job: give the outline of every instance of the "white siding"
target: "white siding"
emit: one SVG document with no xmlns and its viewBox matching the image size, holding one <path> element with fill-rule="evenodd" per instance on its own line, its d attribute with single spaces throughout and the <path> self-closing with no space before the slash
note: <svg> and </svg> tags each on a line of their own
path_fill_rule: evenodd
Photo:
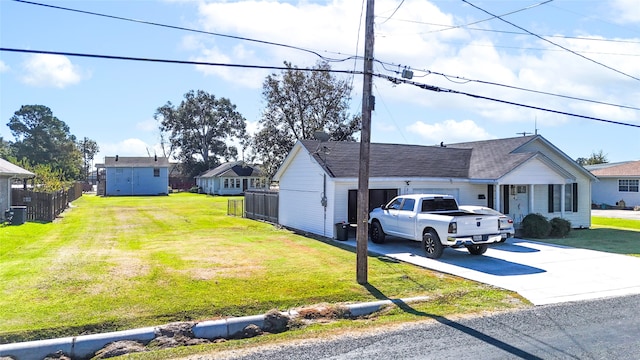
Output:
<svg viewBox="0 0 640 360">
<path fill-rule="evenodd" d="M 280 179 L 279 184 L 279 223 L 284 226 L 332 238 L 334 232 L 332 219 L 333 205 L 333 198 L 330 193 L 333 183 L 327 175 L 327 195 L 328 201 L 325 219 L 325 208 L 321 203 L 323 187 L 323 171 L 320 167 L 305 151 L 301 151 L 291 161 L 287 170 Z"/>
<path fill-rule="evenodd" d="M 592 186 L 593 196 L 593 203 L 600 205 L 602 204 L 613 205 L 623 199 L 627 207 L 640 206 L 640 192 L 620 192 L 619 189 L 618 178 L 600 178 L 600 182 L 594 182 Z"/>
<path fill-rule="evenodd" d="M 566 180 L 562 176 L 538 159 L 533 159 L 519 167 L 514 171 L 499 179 L 500 184 L 564 184 Z"/>
</svg>

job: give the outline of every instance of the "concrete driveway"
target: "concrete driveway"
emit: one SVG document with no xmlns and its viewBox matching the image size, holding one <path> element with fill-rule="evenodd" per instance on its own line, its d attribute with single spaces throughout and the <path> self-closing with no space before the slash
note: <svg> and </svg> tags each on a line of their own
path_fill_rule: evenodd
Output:
<svg viewBox="0 0 640 360">
<path fill-rule="evenodd" d="M 387 242 L 383 244 L 368 243 L 369 251 L 426 268 L 515 291 L 536 305 L 540 305 L 634 294 L 640 294 L 640 258 L 630 256 L 552 245 L 534 241 L 514 238 L 504 243 L 491 246 L 483 256 L 471 256 L 466 249 L 446 249 L 439 260 L 424 258 L 420 243 L 396 238 L 387 238 Z M 355 239 L 351 238 L 345 243 L 355 247 Z"/>
</svg>

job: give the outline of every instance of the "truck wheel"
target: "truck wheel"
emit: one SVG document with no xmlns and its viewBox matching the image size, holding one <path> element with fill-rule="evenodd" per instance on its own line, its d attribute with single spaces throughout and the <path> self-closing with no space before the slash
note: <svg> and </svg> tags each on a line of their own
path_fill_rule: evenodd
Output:
<svg viewBox="0 0 640 360">
<path fill-rule="evenodd" d="M 467 248 L 470 254 L 475 255 L 481 255 L 485 253 L 488 247 L 488 245 L 484 244 L 480 245 L 471 245 L 467 246 Z"/>
<path fill-rule="evenodd" d="M 371 238 L 372 242 L 377 244 L 381 244 L 385 242 L 385 234 L 380 223 L 376 221 L 372 223 L 370 238 Z"/>
<path fill-rule="evenodd" d="M 428 258 L 435 259 L 440 258 L 443 252 L 444 247 L 440 241 L 439 237 L 436 232 L 432 228 L 423 234 L 422 245 Z"/>
</svg>

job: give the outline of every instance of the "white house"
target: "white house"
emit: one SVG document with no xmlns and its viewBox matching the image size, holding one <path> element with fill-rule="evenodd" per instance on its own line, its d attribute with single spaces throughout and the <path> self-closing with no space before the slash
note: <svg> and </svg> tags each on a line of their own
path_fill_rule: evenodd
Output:
<svg viewBox="0 0 640 360">
<path fill-rule="evenodd" d="M 168 195 L 169 179 L 168 173 L 169 163 L 168 158 L 164 157 L 121 157 L 116 155 L 115 157 L 105 157 L 105 165 L 99 166 L 104 168 L 104 177 L 99 179 L 99 188 L 104 189 L 104 195 L 109 196 L 153 195 Z"/>
<path fill-rule="evenodd" d="M 419 193 L 436 193 L 453 195 L 461 204 L 488 206 L 510 215 L 518 224 L 528 213 L 540 213 L 548 218 L 561 217 L 570 221 L 573 227 L 591 227 L 591 182 L 598 180 L 589 172 L 540 135 L 434 146 L 387 144 L 370 144 L 369 209 L 380 206 L 398 194 Z M 279 223 L 285 226 L 328 237 L 334 237 L 335 224 L 341 222 L 356 223 L 357 196 L 359 163 L 359 142 L 322 142 L 311 140 L 303 140 L 296 143 L 274 177 L 279 183 Z"/>
<path fill-rule="evenodd" d="M 259 166 L 247 164 L 241 161 L 225 163 L 215 168 L 196 176 L 196 184 L 200 189 L 200 191 L 207 194 L 224 195 L 238 195 L 243 193 L 248 189 L 264 189 L 268 184 L 267 179 L 263 176 Z"/>
<path fill-rule="evenodd" d="M 11 187 L 12 179 L 23 179 L 32 178 L 36 175 L 29 171 L 0 158 L 0 217 L 4 216 L 4 211 L 10 208 L 12 204 L 11 197 Z"/>
<path fill-rule="evenodd" d="M 598 177 L 599 181 L 592 184 L 592 193 L 593 203 L 601 206 L 606 205 L 614 206 L 622 202 L 628 207 L 640 206 L 640 161 L 626 161 L 628 162 L 602 164 L 586 166 L 585 168 Z"/>
</svg>

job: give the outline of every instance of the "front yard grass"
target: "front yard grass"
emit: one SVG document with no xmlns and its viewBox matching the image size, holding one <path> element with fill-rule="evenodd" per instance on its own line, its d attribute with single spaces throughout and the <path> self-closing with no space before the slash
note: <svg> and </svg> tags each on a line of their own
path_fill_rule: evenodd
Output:
<svg viewBox="0 0 640 360">
<path fill-rule="evenodd" d="M 302 306 L 323 303 L 343 303 L 428 295 L 435 301 L 418 306 L 435 316 L 503 310 L 528 305 L 517 294 L 379 257 L 369 257 L 369 285 L 363 286 L 356 282 L 356 257 L 353 250 L 342 246 L 339 242 L 313 239 L 264 223 L 226 215 L 227 198 L 182 193 L 156 197 L 101 197 L 86 195 L 75 201 L 67 212 L 52 224 L 28 223 L 23 225 L 0 227 L 0 343 L 59 337 L 159 325 L 174 321 L 203 320 L 235 316 L 262 314 L 272 309 L 286 310 Z"/>
<path fill-rule="evenodd" d="M 542 239 L 541 241 L 554 244 L 594 250 L 635 256 L 640 258 L 640 220 L 623 219 L 599 217 L 592 217 L 592 229 L 572 230 L 567 237 L 554 239 Z"/>
</svg>

